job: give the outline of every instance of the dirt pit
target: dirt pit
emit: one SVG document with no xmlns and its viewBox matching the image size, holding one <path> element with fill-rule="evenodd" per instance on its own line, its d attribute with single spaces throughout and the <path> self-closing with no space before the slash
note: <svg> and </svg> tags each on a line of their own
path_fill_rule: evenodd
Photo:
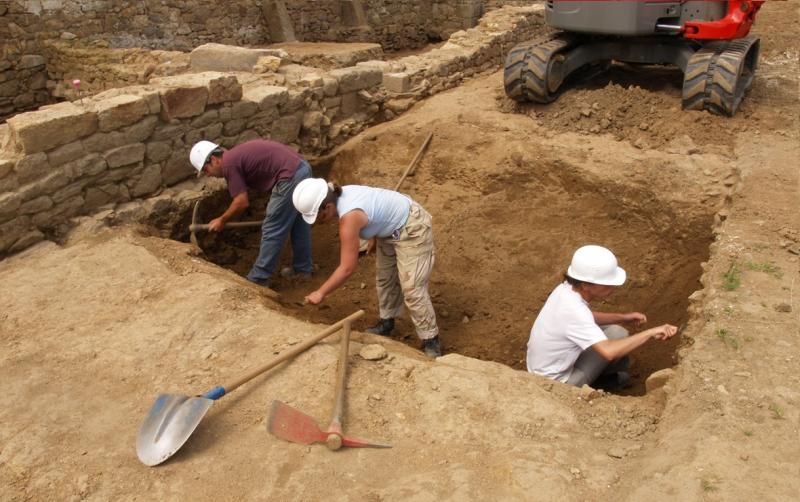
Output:
<svg viewBox="0 0 800 502">
<path fill-rule="evenodd" d="M 610 247 L 629 274 L 629 282 L 597 310 L 614 311 L 638 310 L 649 314 L 648 327 L 668 322 L 680 326 L 687 321 L 688 297 L 700 287 L 701 262 L 707 260 L 713 220 L 698 201 L 699 212 L 680 210 L 654 196 L 651 186 L 634 186 L 624 179 L 601 179 L 566 160 L 543 154 L 541 145 L 527 145 L 523 151 L 499 153 L 500 161 L 485 165 L 481 152 L 494 149 L 488 143 L 455 131 L 436 137 L 414 176 L 400 187 L 433 213 L 437 257 L 430 288 L 440 327 L 444 351 L 501 363 L 523 371 L 530 326 L 553 287 L 558 284 L 575 248 L 591 242 Z M 302 281 L 274 276 L 272 284 L 286 310 L 298 318 L 321 323 L 336 322 L 343 312 L 363 307 L 368 313 L 357 330 L 371 325 L 378 318 L 374 256 L 364 256 L 356 273 L 320 306 L 302 306 L 303 297 L 325 281 L 339 263 L 337 225 L 313 226 L 313 253 L 316 269 L 313 279 Z M 410 161 L 424 138 L 423 134 L 404 135 L 401 130 L 380 130 L 338 154 L 330 166 L 315 167 L 315 173 L 341 183 L 392 187 L 396 181 L 378 173 L 378 163 L 389 159 L 400 166 Z M 244 277 L 258 254 L 260 229 L 229 229 L 220 234 L 197 234 L 207 259 Z M 678 338 L 668 343 L 649 344 L 635 354 L 632 369 L 635 385 L 627 393 L 644 394 L 644 379 L 653 372 L 674 365 Z M 206 222 L 222 213 L 231 199 L 223 190 L 202 201 L 199 220 Z M 393 336 L 416 349 L 421 346 L 409 318 L 400 318 Z M 243 220 L 261 220 L 266 200 L 255 199 Z M 186 227 L 192 213 L 186 213 L 173 231 L 173 238 L 188 241 Z M 290 248 L 287 244 L 281 266 L 291 266 Z"/>
</svg>

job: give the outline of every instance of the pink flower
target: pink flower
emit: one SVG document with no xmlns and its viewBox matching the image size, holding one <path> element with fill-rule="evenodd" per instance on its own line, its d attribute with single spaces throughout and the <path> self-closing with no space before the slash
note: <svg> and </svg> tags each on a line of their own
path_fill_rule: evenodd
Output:
<svg viewBox="0 0 800 502">
<path fill-rule="evenodd" d="M 81 82 L 81 80 L 79 79 L 75 79 L 72 81 L 72 85 L 77 88 L 80 86 Z"/>
</svg>

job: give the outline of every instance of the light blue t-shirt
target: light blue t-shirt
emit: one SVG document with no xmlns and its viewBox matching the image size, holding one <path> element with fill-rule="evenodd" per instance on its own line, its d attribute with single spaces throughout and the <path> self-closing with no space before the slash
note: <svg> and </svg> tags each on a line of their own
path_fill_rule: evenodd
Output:
<svg viewBox="0 0 800 502">
<path fill-rule="evenodd" d="M 360 230 L 359 236 L 363 239 L 369 239 L 376 236 L 382 238 L 388 237 L 404 226 L 407 220 L 411 204 L 411 198 L 397 192 L 378 188 L 356 185 L 347 185 L 342 187 L 342 193 L 337 202 L 337 212 L 340 218 L 352 210 L 359 209 L 365 213 L 369 221 L 367 225 Z"/>
</svg>

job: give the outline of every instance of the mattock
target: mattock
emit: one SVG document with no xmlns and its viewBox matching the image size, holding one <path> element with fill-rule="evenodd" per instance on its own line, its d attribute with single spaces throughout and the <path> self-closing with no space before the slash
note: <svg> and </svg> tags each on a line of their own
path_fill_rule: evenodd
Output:
<svg viewBox="0 0 800 502">
<path fill-rule="evenodd" d="M 195 203 L 192 215 L 192 221 L 189 226 L 190 234 L 190 242 L 199 249 L 201 249 L 196 236 L 196 231 L 206 230 L 210 229 L 208 224 L 197 223 L 200 200 Z M 263 220 L 257 221 L 250 221 L 230 222 L 226 223 L 224 228 L 239 228 L 258 227 L 262 225 Z"/>
<path fill-rule="evenodd" d="M 338 450 L 343 446 L 358 447 L 390 448 L 391 445 L 376 443 L 344 435 L 341 422 L 344 405 L 344 397 L 351 322 L 345 321 L 342 326 L 341 347 L 337 376 L 334 405 L 330 424 L 327 429 L 322 430 L 313 418 L 282 402 L 276 400 L 272 403 L 267 428 L 272 434 L 288 441 L 307 445 L 323 441 L 330 450 Z"/>
</svg>

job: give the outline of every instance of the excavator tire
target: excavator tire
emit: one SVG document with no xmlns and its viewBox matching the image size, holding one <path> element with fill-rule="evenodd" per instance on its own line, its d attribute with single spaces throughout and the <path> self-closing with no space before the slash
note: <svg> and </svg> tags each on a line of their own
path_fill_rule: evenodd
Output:
<svg viewBox="0 0 800 502">
<path fill-rule="evenodd" d="M 550 103 L 557 97 L 557 91 L 564 79 L 563 75 L 554 70 L 553 62 L 559 53 L 569 49 L 574 43 L 569 37 L 562 34 L 555 34 L 539 39 L 519 44 L 508 53 L 505 63 L 504 72 L 504 85 L 506 94 L 510 98 L 521 102 L 530 101 L 538 103 Z"/>
<path fill-rule="evenodd" d="M 684 74 L 683 97 L 682 101 L 684 109 L 699 110 L 706 110 L 719 115 L 734 116 L 746 92 L 752 85 L 757 64 L 760 45 L 760 40 L 752 36 L 730 41 L 715 41 L 706 44 L 691 57 Z"/>
</svg>

